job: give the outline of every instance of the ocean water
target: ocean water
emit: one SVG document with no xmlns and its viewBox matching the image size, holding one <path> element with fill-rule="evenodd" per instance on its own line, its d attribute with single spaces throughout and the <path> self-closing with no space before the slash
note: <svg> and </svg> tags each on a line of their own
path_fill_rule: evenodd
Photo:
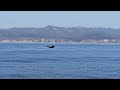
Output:
<svg viewBox="0 0 120 90">
<path fill-rule="evenodd" d="M 90 44 L 70 43 L 0 43 L 0 79 L 120 79 L 120 44 Z M 53 48 L 51 48 L 45 47 L 49 45 L 54 45 L 57 47 Z"/>
</svg>

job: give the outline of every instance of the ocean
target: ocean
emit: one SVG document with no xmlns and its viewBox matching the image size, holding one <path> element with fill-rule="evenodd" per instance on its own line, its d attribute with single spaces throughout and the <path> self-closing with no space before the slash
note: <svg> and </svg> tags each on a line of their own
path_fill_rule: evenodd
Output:
<svg viewBox="0 0 120 90">
<path fill-rule="evenodd" d="M 120 44 L 92 44 L 72 43 L 41 43 L 37 42 L 39 43 L 0 43 L 0 79 L 120 79 Z M 48 48 L 49 45 L 55 45 L 55 48 Z"/>
</svg>

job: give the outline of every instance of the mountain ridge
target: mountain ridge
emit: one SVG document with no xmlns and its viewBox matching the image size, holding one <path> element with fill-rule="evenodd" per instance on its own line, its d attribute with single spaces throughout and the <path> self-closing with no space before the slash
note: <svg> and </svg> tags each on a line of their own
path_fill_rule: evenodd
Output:
<svg viewBox="0 0 120 90">
<path fill-rule="evenodd" d="M 109 28 L 99 27 L 89 27 L 91 28 L 85 27 L 81 27 L 83 26 L 77 27 L 61 27 L 49 25 L 42 28 L 28 27 L 15 27 L 7 29 L 0 29 L 0 40 L 38 40 L 43 38 L 48 39 L 55 39 L 59 40 L 72 41 L 79 42 L 85 40 L 102 40 L 106 39 L 111 40 L 119 40 L 120 38 L 120 29 Z"/>
</svg>

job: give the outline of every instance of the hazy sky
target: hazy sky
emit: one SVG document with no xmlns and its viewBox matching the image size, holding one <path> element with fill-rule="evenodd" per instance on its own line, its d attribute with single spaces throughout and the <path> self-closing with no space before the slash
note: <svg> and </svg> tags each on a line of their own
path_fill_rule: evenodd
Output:
<svg viewBox="0 0 120 90">
<path fill-rule="evenodd" d="M 120 11 L 0 11 L 0 28 L 4 28 L 19 27 L 43 27 L 47 25 L 63 26 L 66 27 L 78 26 L 93 27 L 105 27 L 120 28 Z"/>
</svg>

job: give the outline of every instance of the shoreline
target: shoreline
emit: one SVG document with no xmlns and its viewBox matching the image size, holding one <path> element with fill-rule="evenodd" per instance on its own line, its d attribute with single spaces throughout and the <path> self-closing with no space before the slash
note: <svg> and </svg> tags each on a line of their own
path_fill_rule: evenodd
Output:
<svg viewBox="0 0 120 90">
<path fill-rule="evenodd" d="M 47 43 L 53 44 L 60 43 L 71 44 L 69 43 L 74 44 L 72 43 L 81 44 L 120 44 L 120 43 L 87 43 L 75 42 L 0 42 L 1 43 L 44 43 L 42 44 Z"/>
</svg>

